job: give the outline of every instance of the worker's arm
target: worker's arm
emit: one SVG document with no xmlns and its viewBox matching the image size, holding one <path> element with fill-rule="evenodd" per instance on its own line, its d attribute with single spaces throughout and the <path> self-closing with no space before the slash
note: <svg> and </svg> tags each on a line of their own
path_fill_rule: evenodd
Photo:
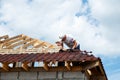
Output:
<svg viewBox="0 0 120 80">
<path fill-rule="evenodd" d="M 58 41 L 56 42 L 57 46 L 60 46 L 63 50 L 63 42 L 62 41 Z"/>
<path fill-rule="evenodd" d="M 75 39 L 73 42 L 74 44 L 72 48 L 73 49 L 75 49 L 77 45 L 77 43 Z"/>
</svg>

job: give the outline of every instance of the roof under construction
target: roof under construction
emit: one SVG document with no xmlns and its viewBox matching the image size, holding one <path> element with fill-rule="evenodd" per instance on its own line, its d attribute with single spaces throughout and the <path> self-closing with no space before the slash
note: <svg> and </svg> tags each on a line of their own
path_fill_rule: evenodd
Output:
<svg viewBox="0 0 120 80">
<path fill-rule="evenodd" d="M 103 65 L 100 58 L 95 56 L 91 54 L 91 52 L 84 51 L 78 50 L 68 50 L 58 51 L 61 49 L 57 46 L 44 41 L 36 39 L 31 38 L 22 34 L 14 37 L 9 37 L 8 35 L 2 36 L 0 38 L 0 72 L 6 72 L 25 71 L 31 72 L 32 71 L 70 71 L 79 71 L 87 73 L 89 78 L 94 78 L 89 80 L 96 80 L 96 76 L 103 78 L 101 79 L 103 80 L 107 80 L 107 77 L 105 72 L 104 69 Z M 65 64 L 63 66 L 59 65 L 59 63 Z M 37 66 L 34 64 L 38 63 Z M 77 62 L 77 66 L 76 64 Z"/>
<path fill-rule="evenodd" d="M 1 36 L 0 39 L 0 52 L 2 53 L 6 52 L 4 53 L 20 53 L 23 52 L 21 53 L 26 52 L 37 52 L 41 53 L 52 52 L 58 52 L 60 48 L 57 46 L 41 40 L 35 39 L 25 35 L 21 34 L 22 35 L 13 36 L 15 37 L 10 37 L 7 35 Z"/>
</svg>

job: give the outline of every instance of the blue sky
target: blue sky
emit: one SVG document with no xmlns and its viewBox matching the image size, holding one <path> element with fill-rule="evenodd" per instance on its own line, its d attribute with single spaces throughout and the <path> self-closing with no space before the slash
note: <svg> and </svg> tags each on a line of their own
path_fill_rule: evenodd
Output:
<svg viewBox="0 0 120 80">
<path fill-rule="evenodd" d="M 119 17 L 120 12 L 119 5 L 120 1 L 119 0 L 113 1 L 115 0 L 49 0 L 51 1 L 45 0 L 0 0 L 0 36 L 8 34 L 8 35 L 13 36 L 20 34 L 24 34 L 32 37 L 50 42 L 54 44 L 58 39 L 59 41 L 59 35 L 64 34 L 72 34 L 77 41 L 81 44 L 81 49 L 84 50 L 92 51 L 95 56 L 97 56 L 101 57 L 103 64 L 109 80 L 115 80 L 113 79 L 120 80 L 119 79 L 115 79 L 120 76 L 120 61 L 119 63 L 120 57 L 120 36 L 119 38 L 120 30 L 120 21 L 120 15 Z"/>
</svg>

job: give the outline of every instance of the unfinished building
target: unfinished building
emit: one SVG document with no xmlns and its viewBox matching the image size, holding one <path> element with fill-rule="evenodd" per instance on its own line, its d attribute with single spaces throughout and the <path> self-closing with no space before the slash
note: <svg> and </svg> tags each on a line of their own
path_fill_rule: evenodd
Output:
<svg viewBox="0 0 120 80">
<path fill-rule="evenodd" d="M 60 48 L 58 46 L 36 39 L 34 39 L 24 35 L 19 35 L 14 37 L 10 37 L 7 35 L 0 37 L 0 80 L 107 80 L 107 77 L 102 63 L 100 58 L 93 55 L 90 52 L 78 50 L 69 50 L 59 51 Z"/>
</svg>

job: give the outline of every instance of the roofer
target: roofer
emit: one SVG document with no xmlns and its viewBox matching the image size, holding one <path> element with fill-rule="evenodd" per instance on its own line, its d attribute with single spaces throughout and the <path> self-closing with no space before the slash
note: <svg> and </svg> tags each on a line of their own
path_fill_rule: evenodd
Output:
<svg viewBox="0 0 120 80">
<path fill-rule="evenodd" d="M 70 51 L 75 49 L 80 50 L 80 46 L 75 39 L 74 39 L 68 35 L 65 34 L 65 35 L 58 37 L 62 40 L 61 41 L 57 41 L 56 44 L 61 47 L 60 51 L 64 51 L 63 48 L 63 44 L 67 45 L 70 49 Z M 64 66 L 66 64 L 64 62 L 60 62 L 59 61 L 58 66 Z M 79 64 L 79 62 L 72 62 L 73 67 L 74 66 L 78 66 Z"/>
<path fill-rule="evenodd" d="M 62 40 L 58 43 L 62 43 L 61 44 L 63 50 L 63 44 L 67 45 L 70 49 L 76 49 L 80 50 L 80 46 L 77 42 L 76 40 L 69 36 L 65 34 L 65 35 L 58 37 Z"/>
</svg>

